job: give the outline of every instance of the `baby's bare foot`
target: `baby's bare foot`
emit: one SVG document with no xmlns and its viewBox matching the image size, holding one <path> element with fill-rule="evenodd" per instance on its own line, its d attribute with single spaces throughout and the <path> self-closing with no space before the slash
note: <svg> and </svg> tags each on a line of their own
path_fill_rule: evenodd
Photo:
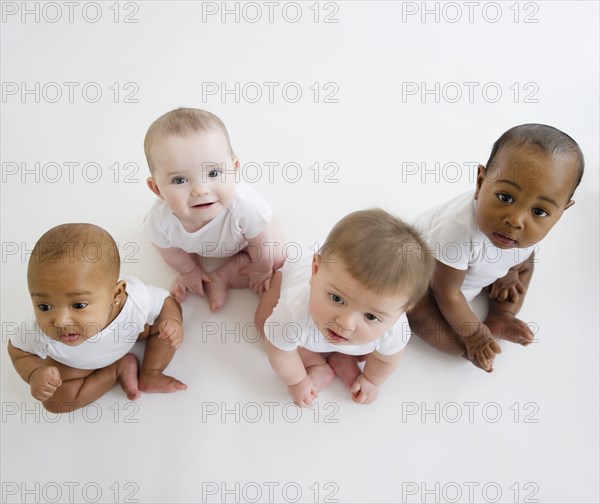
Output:
<svg viewBox="0 0 600 504">
<path fill-rule="evenodd" d="M 332 382 L 335 377 L 335 373 L 331 366 L 325 362 L 322 364 L 318 364 L 311 366 L 307 368 L 307 373 L 311 378 L 313 382 L 319 391 L 325 388 Z"/>
<path fill-rule="evenodd" d="M 212 272 L 210 275 L 212 281 L 203 284 L 204 291 L 208 297 L 210 308 L 212 312 L 217 312 L 224 306 L 227 299 L 228 284 L 222 275 Z"/>
<path fill-rule="evenodd" d="M 170 376 L 164 375 L 160 370 L 151 370 L 149 371 L 142 371 L 139 380 L 139 388 L 142 392 L 153 393 L 169 393 L 187 389 L 187 385 L 176 379 Z"/>
<path fill-rule="evenodd" d="M 335 352 L 329 356 L 328 361 L 329 364 L 337 376 L 339 376 L 349 389 L 353 384 L 361 373 L 360 369 L 358 366 L 356 357 Z"/>
<path fill-rule="evenodd" d="M 524 322 L 510 314 L 498 313 L 489 313 L 484 323 L 490 330 L 494 337 L 520 344 L 526 346 L 533 342 L 534 336 L 530 329 Z"/>
<path fill-rule="evenodd" d="M 117 367 L 116 371 L 117 375 L 117 379 L 123 390 L 126 394 L 129 400 L 136 400 L 141 395 L 138 386 L 138 362 L 136 356 L 132 353 L 127 354 L 117 361 Z"/>
</svg>

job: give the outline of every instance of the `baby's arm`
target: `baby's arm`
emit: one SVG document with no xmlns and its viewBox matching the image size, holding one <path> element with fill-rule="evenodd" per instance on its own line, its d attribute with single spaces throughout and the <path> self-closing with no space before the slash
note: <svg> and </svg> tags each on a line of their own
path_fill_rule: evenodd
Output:
<svg viewBox="0 0 600 504">
<path fill-rule="evenodd" d="M 501 348 L 494 339 L 488 327 L 483 324 L 471 310 L 465 298 L 460 289 L 466 274 L 466 270 L 458 270 L 437 261 L 432 280 L 431 285 L 440 311 L 453 330 L 460 336 L 466 347 L 468 359 L 476 358 L 480 365 L 487 371 L 492 370 L 492 366 L 495 355 L 501 353 Z"/>
<path fill-rule="evenodd" d="M 175 349 L 179 348 L 183 340 L 182 315 L 182 311 L 178 302 L 173 297 L 166 297 L 162 308 L 150 331 L 151 336 L 158 331 L 158 339 L 164 341 Z"/>
<path fill-rule="evenodd" d="M 265 344 L 268 357 L 273 369 L 288 387 L 288 391 L 294 402 L 298 406 L 303 407 L 312 405 L 318 394 L 317 388 L 308 374 L 297 350 L 289 351 L 285 351 L 276 347 L 265 338 Z"/>
<path fill-rule="evenodd" d="M 202 283 L 213 281 L 198 263 L 194 254 L 189 253 L 179 248 L 163 248 L 155 246 L 166 263 L 175 269 L 179 274 L 171 287 L 171 294 L 177 301 L 182 302 L 186 299 L 188 293 L 193 292 L 203 296 L 204 292 Z"/>
<path fill-rule="evenodd" d="M 359 375 L 350 389 L 355 402 L 368 404 L 377 399 L 379 388 L 398 367 L 402 353 L 401 351 L 391 355 L 384 355 L 374 351 L 366 357 L 364 372 Z"/>
<path fill-rule="evenodd" d="M 16 370 L 23 380 L 30 384 L 32 396 L 36 399 L 43 401 L 50 399 L 62 384 L 61 376 L 57 368 L 53 366 L 47 366 L 43 359 L 33 354 L 24 351 L 13 346 L 9 340 L 8 345 L 8 352 L 12 362 Z"/>
<path fill-rule="evenodd" d="M 265 341 L 265 346 L 271 366 L 278 375 L 288 386 L 288 390 L 295 403 L 299 406 L 310 406 L 314 401 L 317 395 L 317 388 L 308 375 L 298 351 L 283 351 L 273 345 L 265 334 L 265 323 L 272 313 L 279 300 L 282 275 L 278 270 L 273 276 L 271 289 L 262 293 L 254 319 L 257 329 Z"/>
<path fill-rule="evenodd" d="M 280 244 L 275 244 L 271 230 L 271 224 L 265 230 L 255 237 L 247 240 L 248 245 L 246 250 L 250 258 L 251 262 L 245 269 L 249 277 L 249 287 L 259 294 L 269 290 L 271 278 L 273 274 L 274 256 L 276 249 L 275 245 L 282 245 Z"/>
<path fill-rule="evenodd" d="M 506 276 L 499 279 L 490 287 L 490 296 L 488 312 L 485 322 L 494 335 L 503 339 L 525 345 L 532 343 L 534 339 L 534 335 L 528 325 L 516 317 L 523 304 L 528 287 L 533 274 L 535 258 L 533 254 L 522 263 L 510 269 Z"/>
</svg>

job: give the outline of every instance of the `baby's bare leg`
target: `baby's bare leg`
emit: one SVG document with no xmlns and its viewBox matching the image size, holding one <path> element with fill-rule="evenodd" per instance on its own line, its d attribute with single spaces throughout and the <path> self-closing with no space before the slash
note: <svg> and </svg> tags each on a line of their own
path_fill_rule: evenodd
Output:
<svg viewBox="0 0 600 504">
<path fill-rule="evenodd" d="M 308 374 L 319 391 L 325 388 L 332 382 L 335 377 L 335 373 L 322 354 L 310 351 L 303 348 L 299 348 L 298 351 L 304 365 Z"/>
<path fill-rule="evenodd" d="M 451 327 L 445 319 L 439 309 L 433 292 L 430 288 L 427 293 L 415 306 L 411 311 L 407 312 L 407 316 L 411 330 L 424 341 L 444 352 L 453 355 L 462 356 L 466 356 L 466 346 L 462 341 L 460 337 Z"/>
<path fill-rule="evenodd" d="M 361 371 L 358 365 L 358 360 L 357 356 L 348 355 L 337 352 L 331 354 L 327 360 L 337 376 L 339 376 L 349 389 L 353 384 L 361 373 Z"/>
<path fill-rule="evenodd" d="M 150 334 L 146 339 L 145 349 L 139 379 L 139 390 L 147 393 L 161 392 L 165 393 L 188 389 L 186 385 L 173 377 L 163 374 L 164 370 L 170 362 L 176 350 L 168 344 L 158 339 L 159 332 L 158 327 L 153 325 L 150 330 Z M 144 339 L 142 334 L 139 339 Z"/>
<path fill-rule="evenodd" d="M 56 391 L 52 397 L 43 403 L 45 408 L 56 413 L 68 412 L 86 406 L 99 398 L 119 382 L 130 400 L 136 399 L 139 395 L 137 376 L 137 360 L 133 354 L 127 354 L 116 362 L 104 368 L 96 370 L 81 370 L 64 365 L 49 358 L 46 359 L 47 365 L 54 366 L 58 369 L 61 376 L 62 384 Z"/>
<path fill-rule="evenodd" d="M 249 285 L 249 277 L 246 275 L 242 275 L 238 272 L 250 264 L 250 259 L 247 253 L 243 251 L 231 257 L 221 266 L 208 274 L 211 278 L 213 282 L 204 283 L 204 288 L 208 297 L 211 311 L 216 312 L 220 310 L 225 304 L 227 297 L 227 291 L 232 288 L 247 288 Z"/>
</svg>

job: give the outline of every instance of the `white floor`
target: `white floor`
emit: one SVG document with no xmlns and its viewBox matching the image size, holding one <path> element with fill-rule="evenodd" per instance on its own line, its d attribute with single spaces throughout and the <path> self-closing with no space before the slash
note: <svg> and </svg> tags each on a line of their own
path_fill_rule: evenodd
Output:
<svg viewBox="0 0 600 504">
<path fill-rule="evenodd" d="M 14 370 L 4 349 L 1 353 L 1 458 L 2 502 L 494 502 L 593 503 L 599 501 L 598 185 L 598 2 L 358 2 L 311 3 L 131 2 L 120 3 L 2 2 L 2 344 L 30 306 L 25 280 L 27 253 L 44 230 L 63 222 L 93 222 L 108 229 L 119 243 L 124 272 L 167 288 L 173 274 L 140 235 L 140 224 L 154 197 L 145 187 L 147 172 L 141 144 L 147 127 L 160 114 L 179 105 L 206 108 L 223 117 L 242 165 L 242 176 L 271 202 L 291 242 L 307 246 L 321 242 L 332 224 L 349 211 L 379 205 L 409 220 L 435 203 L 473 187 L 474 163 L 486 161 L 493 141 L 511 125 L 540 121 L 560 127 L 578 140 L 587 158 L 586 172 L 574 205 L 540 246 L 539 261 L 522 316 L 538 329 L 538 342 L 526 349 L 506 344 L 492 376 L 411 339 L 401 368 L 387 383 L 378 401 L 370 406 L 355 405 L 339 381 L 321 393 L 317 406 L 300 412 L 290 402 L 249 325 L 258 299 L 250 292 L 234 291 L 224 312 L 213 316 L 202 299 L 191 299 L 184 304 L 186 340 L 168 370 L 189 385 L 188 391 L 171 395 L 145 395 L 131 404 L 117 387 L 89 408 L 59 418 L 42 411 Z"/>
</svg>

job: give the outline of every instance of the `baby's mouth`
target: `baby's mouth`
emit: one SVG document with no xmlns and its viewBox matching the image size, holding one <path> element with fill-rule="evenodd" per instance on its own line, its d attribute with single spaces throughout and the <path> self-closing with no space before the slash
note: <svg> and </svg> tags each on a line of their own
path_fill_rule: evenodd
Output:
<svg viewBox="0 0 600 504">
<path fill-rule="evenodd" d="M 76 333 L 61 333 L 59 336 L 61 341 L 65 342 L 70 343 L 77 341 L 80 337 L 80 334 Z"/>
<path fill-rule="evenodd" d="M 207 203 L 203 203 L 197 204 L 192 206 L 192 208 L 197 208 L 201 209 L 203 208 L 207 208 L 214 204 L 214 202 L 209 202 Z"/>
<path fill-rule="evenodd" d="M 509 235 L 502 233 L 498 232 L 494 232 L 493 235 L 495 241 L 505 246 L 515 246 L 517 245 L 517 241 Z"/>
<path fill-rule="evenodd" d="M 349 340 L 334 331 L 330 329 L 327 329 L 327 334 L 330 340 L 337 343 L 338 342 L 345 342 Z"/>
</svg>

